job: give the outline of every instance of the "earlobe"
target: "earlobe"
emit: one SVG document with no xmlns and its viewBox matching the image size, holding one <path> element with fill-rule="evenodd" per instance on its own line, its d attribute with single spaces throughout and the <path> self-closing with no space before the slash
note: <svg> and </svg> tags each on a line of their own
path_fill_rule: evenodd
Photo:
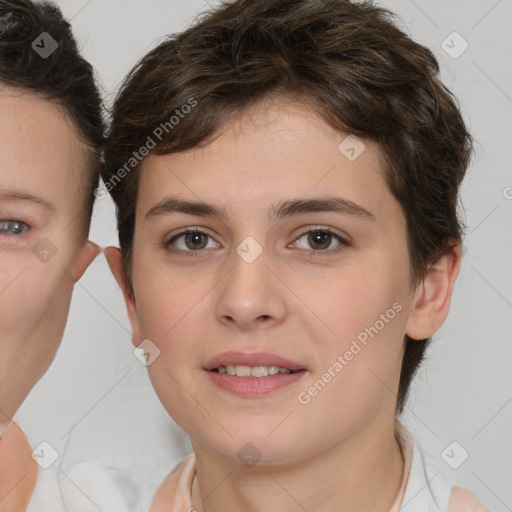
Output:
<svg viewBox="0 0 512 512">
<path fill-rule="evenodd" d="M 461 257 L 461 244 L 459 242 L 432 267 L 416 291 L 410 315 L 406 325 L 405 334 L 411 338 L 419 340 L 431 337 L 441 326 L 444 322 L 449 310 L 453 288 L 460 269 Z"/>
<path fill-rule="evenodd" d="M 137 317 L 135 300 L 132 294 L 125 275 L 121 251 L 118 247 L 109 246 L 103 250 L 110 269 L 123 294 L 128 315 L 132 329 L 132 342 L 136 347 L 142 340 L 140 334 L 140 330 Z"/>
<path fill-rule="evenodd" d="M 88 240 L 80 249 L 75 258 L 72 265 L 71 273 L 75 282 L 77 282 L 82 276 L 86 270 L 98 254 L 102 253 L 102 248 L 96 244 Z"/>
</svg>

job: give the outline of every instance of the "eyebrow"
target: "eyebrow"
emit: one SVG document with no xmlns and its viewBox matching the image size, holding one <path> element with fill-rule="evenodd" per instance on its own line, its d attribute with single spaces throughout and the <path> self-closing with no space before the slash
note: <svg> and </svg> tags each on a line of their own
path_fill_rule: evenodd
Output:
<svg viewBox="0 0 512 512">
<path fill-rule="evenodd" d="M 0 200 L 7 200 L 26 201 L 32 203 L 38 204 L 44 207 L 49 210 L 54 211 L 55 207 L 51 204 L 45 200 L 39 197 L 30 194 L 19 192 L 4 192 L 0 191 Z"/>
<path fill-rule="evenodd" d="M 375 215 L 368 210 L 354 202 L 349 200 L 337 197 L 320 197 L 322 198 L 302 199 L 291 199 L 280 202 L 272 206 L 269 212 L 269 220 L 276 220 L 308 213 L 334 212 L 351 216 L 365 220 L 376 221 Z M 167 215 L 175 213 L 180 213 L 204 217 L 217 217 L 227 222 L 227 213 L 225 208 L 210 203 L 181 200 L 173 197 L 168 197 L 159 202 L 148 211 L 145 216 L 145 220 L 162 215 Z"/>
</svg>

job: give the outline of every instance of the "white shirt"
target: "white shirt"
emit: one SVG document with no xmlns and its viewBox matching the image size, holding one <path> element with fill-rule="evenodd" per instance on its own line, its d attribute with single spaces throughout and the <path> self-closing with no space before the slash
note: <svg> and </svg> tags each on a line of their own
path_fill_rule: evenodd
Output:
<svg viewBox="0 0 512 512">
<path fill-rule="evenodd" d="M 98 508 L 105 512 L 159 512 L 163 509 L 167 512 L 188 512 L 191 506 L 190 497 L 190 490 L 195 471 L 195 455 L 191 454 L 180 462 L 162 483 L 152 481 L 151 475 L 142 477 L 135 472 L 120 471 L 113 468 L 105 468 L 93 463 L 83 463 L 74 466 L 66 477 L 60 476 L 62 499 L 66 510 L 74 512 L 97 512 Z M 401 488 L 389 512 L 492 512 L 481 504 L 472 492 L 447 482 L 443 478 L 419 443 L 413 441 L 411 434 L 399 421 L 395 419 L 395 431 L 404 459 L 404 472 Z M 61 509 L 49 508 L 42 500 L 32 512 L 41 512 L 47 510 L 56 511 Z M 46 495 L 51 499 L 51 492 Z M 157 503 L 160 496 L 161 502 Z"/>
</svg>

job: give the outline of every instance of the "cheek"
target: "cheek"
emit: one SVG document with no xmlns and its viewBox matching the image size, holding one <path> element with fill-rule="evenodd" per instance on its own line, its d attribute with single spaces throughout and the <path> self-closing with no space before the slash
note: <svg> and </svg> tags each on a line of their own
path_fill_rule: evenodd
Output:
<svg viewBox="0 0 512 512">
<path fill-rule="evenodd" d="M 58 284 L 58 280 L 54 272 L 48 271 L 44 272 L 33 265 L 27 267 L 0 295 L 0 324 L 4 334 L 11 333 L 13 336 L 21 331 L 27 331 L 40 320 L 48 306 L 56 289 Z"/>
<path fill-rule="evenodd" d="M 137 316 L 142 336 L 151 339 L 160 346 L 163 342 L 173 334 L 173 327 L 179 319 L 184 300 L 183 291 L 179 289 L 175 283 L 163 274 L 149 272 L 133 274 L 133 286 L 136 303 Z"/>
<path fill-rule="evenodd" d="M 189 274 L 168 268 L 163 264 L 155 263 L 155 259 L 141 251 L 140 256 L 133 266 L 132 282 L 136 301 L 137 317 L 142 336 L 152 339 L 159 345 L 165 346 L 173 344 L 177 338 L 181 339 L 184 332 L 188 333 L 189 338 L 194 336 L 194 326 L 198 324 L 192 318 L 204 309 L 204 305 L 208 299 L 205 295 L 210 287 L 204 279 L 190 279 Z"/>
<path fill-rule="evenodd" d="M 310 288 L 303 292 L 307 298 L 307 303 L 313 305 L 331 332 L 331 336 L 326 336 L 327 341 L 330 337 L 334 345 L 338 344 L 355 337 L 366 328 L 373 326 L 384 315 L 393 319 L 399 316 L 393 308 L 393 303 L 402 301 L 404 285 L 396 279 L 397 274 L 371 265 L 366 264 L 359 267 L 354 266 L 339 273 L 337 278 L 325 280 L 322 287 Z M 386 329 L 391 324 L 386 322 Z"/>
<path fill-rule="evenodd" d="M 327 413 L 342 423 L 346 411 L 359 412 L 362 417 L 371 412 L 384 400 L 392 398 L 390 391 L 399 375 L 403 348 L 403 334 L 407 316 L 405 300 L 407 292 L 407 276 L 392 270 L 392 262 L 381 255 L 370 265 L 368 260 L 339 274 L 339 278 L 326 284 L 324 296 L 317 291 L 309 291 L 309 299 L 316 300 L 318 311 L 322 311 L 318 305 L 323 300 L 325 307 L 323 313 L 331 332 L 322 337 L 322 344 L 316 344 L 320 354 L 321 364 L 313 381 L 322 381 L 309 393 L 305 387 L 304 401 L 311 399 L 311 403 L 305 408 L 321 416 Z M 334 411 L 329 404 L 338 404 Z"/>
<path fill-rule="evenodd" d="M 40 261 L 32 253 L 8 254 L 3 254 L 0 275 L 0 325 L 4 334 L 8 332 L 14 335 L 29 331 L 32 327 L 39 323 L 55 300 L 62 291 L 62 284 L 67 284 L 71 279 L 63 268 L 68 268 L 71 260 L 70 250 L 58 249 L 54 256 L 46 262 Z"/>
<path fill-rule="evenodd" d="M 163 272 L 148 272 L 133 276 L 133 284 L 136 301 L 137 316 L 140 332 L 141 340 L 148 339 L 157 346 L 161 353 L 147 369 L 154 388 L 162 403 L 175 417 L 175 401 L 181 402 L 188 397 L 183 396 L 181 387 L 189 377 L 188 372 L 192 361 L 196 356 L 197 344 L 193 342 L 201 337 L 194 327 L 204 325 L 204 321 L 195 322 L 194 316 L 197 312 L 198 305 L 194 308 L 200 297 L 191 296 L 189 288 L 185 288 Z M 139 262 L 140 268 L 152 268 L 145 265 Z"/>
<path fill-rule="evenodd" d="M 133 284 L 136 301 L 137 318 L 142 339 L 149 339 L 160 349 L 160 354 L 147 369 L 153 386 L 160 400 L 178 424 L 193 411 L 197 411 L 197 403 L 190 402 L 190 396 L 184 389 L 191 389 L 195 373 L 191 369 L 202 355 L 198 349 L 198 342 L 204 339 L 205 330 L 213 321 L 212 305 L 205 294 L 212 287 L 200 281 L 191 282 L 189 278 L 156 266 L 141 258 L 134 267 Z"/>
</svg>

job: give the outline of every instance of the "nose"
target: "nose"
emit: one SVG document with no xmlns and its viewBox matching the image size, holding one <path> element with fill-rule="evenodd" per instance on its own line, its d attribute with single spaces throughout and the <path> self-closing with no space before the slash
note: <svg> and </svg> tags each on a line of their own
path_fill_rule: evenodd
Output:
<svg viewBox="0 0 512 512">
<path fill-rule="evenodd" d="M 250 242 L 244 246 L 243 242 L 230 257 L 230 269 L 221 284 L 218 298 L 215 307 L 215 311 L 218 321 L 231 328 L 237 328 L 245 331 L 257 328 L 270 328 L 283 322 L 287 312 L 286 295 L 286 288 L 280 280 L 276 278 L 277 264 L 270 259 L 264 249 L 257 257 Z"/>
</svg>

